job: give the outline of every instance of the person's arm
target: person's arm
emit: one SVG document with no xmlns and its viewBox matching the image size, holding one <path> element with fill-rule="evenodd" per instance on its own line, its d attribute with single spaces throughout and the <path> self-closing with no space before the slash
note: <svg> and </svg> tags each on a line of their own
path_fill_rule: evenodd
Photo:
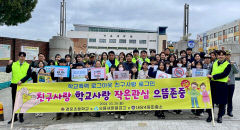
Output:
<svg viewBox="0 0 240 130">
<path fill-rule="evenodd" d="M 233 72 L 233 74 L 238 74 L 239 73 L 239 69 L 237 64 L 236 63 L 232 63 L 234 64 L 231 64 Z"/>
<path fill-rule="evenodd" d="M 12 72 L 12 64 L 8 64 L 6 67 L 6 73 L 8 73 Z"/>
<path fill-rule="evenodd" d="M 228 76 L 231 70 L 231 64 L 229 64 L 224 71 L 225 72 L 223 72 L 219 74 L 213 75 L 213 79 L 215 80 L 224 78 Z"/>
<path fill-rule="evenodd" d="M 26 82 L 31 76 L 32 72 L 31 67 L 30 65 L 27 72 L 27 75 L 19 81 L 21 81 L 21 83 L 22 83 Z"/>
</svg>

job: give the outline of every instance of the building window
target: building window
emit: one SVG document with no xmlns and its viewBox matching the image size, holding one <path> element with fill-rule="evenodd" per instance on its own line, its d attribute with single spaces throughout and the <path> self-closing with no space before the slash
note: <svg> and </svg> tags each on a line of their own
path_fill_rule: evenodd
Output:
<svg viewBox="0 0 240 130">
<path fill-rule="evenodd" d="M 151 42 L 156 42 L 156 40 L 148 40 Z"/>
<path fill-rule="evenodd" d="M 109 39 L 109 43 L 116 43 L 116 39 Z"/>
<path fill-rule="evenodd" d="M 98 47 L 98 49 L 107 49 L 107 47 Z"/>
<path fill-rule="evenodd" d="M 130 39 L 131 38 L 134 36 L 130 35 Z"/>
<path fill-rule="evenodd" d="M 119 39 L 119 43 L 126 43 L 126 39 Z"/>
<path fill-rule="evenodd" d="M 112 37 L 112 35 L 109 36 Z"/>
<path fill-rule="evenodd" d="M 127 36 L 123 35 L 124 38 Z"/>
<path fill-rule="evenodd" d="M 96 42 L 96 39 L 94 38 L 89 38 L 89 42 Z"/>
<path fill-rule="evenodd" d="M 239 42 L 239 36 L 234 36 L 234 40 L 235 42 Z"/>
<path fill-rule="evenodd" d="M 222 36 L 222 31 L 220 31 L 219 33 L 218 31 L 218 36 Z"/>
<path fill-rule="evenodd" d="M 128 50 L 134 50 L 138 48 L 133 48 L 129 47 Z"/>
<path fill-rule="evenodd" d="M 118 48 L 117 47 L 108 47 L 109 50 L 113 50 Z"/>
<path fill-rule="evenodd" d="M 132 39 L 130 39 L 129 42 L 131 44 L 136 44 L 136 40 Z"/>
<path fill-rule="evenodd" d="M 214 33 L 214 38 L 218 37 L 217 36 L 217 33 Z"/>
<path fill-rule="evenodd" d="M 227 29 L 225 30 L 223 30 L 223 35 L 227 35 Z"/>
<path fill-rule="evenodd" d="M 99 43 L 106 43 L 106 39 L 99 39 Z"/>
<path fill-rule="evenodd" d="M 146 40 L 139 40 L 139 44 L 146 44 Z"/>
<path fill-rule="evenodd" d="M 124 50 L 128 50 L 127 49 L 126 47 L 118 47 L 118 49 Z"/>
<path fill-rule="evenodd" d="M 88 49 L 97 49 L 97 47 L 95 46 L 88 46 Z"/>
<path fill-rule="evenodd" d="M 239 32 L 239 25 L 238 25 L 234 27 L 234 32 Z"/>
<path fill-rule="evenodd" d="M 119 37 L 119 35 L 116 36 Z"/>
<path fill-rule="evenodd" d="M 228 40 L 228 42 L 233 42 L 233 37 L 229 37 Z"/>
<path fill-rule="evenodd" d="M 219 45 L 222 45 L 222 40 L 218 40 Z"/>
<path fill-rule="evenodd" d="M 233 33 L 233 27 L 232 27 L 228 29 L 228 33 L 230 34 Z"/>
</svg>

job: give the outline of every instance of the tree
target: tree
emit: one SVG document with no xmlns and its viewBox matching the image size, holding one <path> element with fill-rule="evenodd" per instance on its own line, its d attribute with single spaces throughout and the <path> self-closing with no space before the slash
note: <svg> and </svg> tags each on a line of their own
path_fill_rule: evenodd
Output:
<svg viewBox="0 0 240 130">
<path fill-rule="evenodd" d="M 0 25 L 15 26 L 19 24 L 19 23 L 23 23 L 27 21 L 32 17 L 31 13 L 34 9 L 36 5 L 38 0 L 0 0 Z"/>
</svg>

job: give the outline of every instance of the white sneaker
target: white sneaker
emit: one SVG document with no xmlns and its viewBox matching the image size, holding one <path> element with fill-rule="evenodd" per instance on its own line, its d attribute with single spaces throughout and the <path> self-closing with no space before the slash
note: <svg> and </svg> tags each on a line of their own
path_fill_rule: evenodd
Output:
<svg viewBox="0 0 240 130">
<path fill-rule="evenodd" d="M 43 115 L 43 113 L 39 113 L 39 117 L 42 117 Z"/>
<path fill-rule="evenodd" d="M 200 115 L 200 116 L 204 116 L 204 115 L 203 111 Z"/>
<path fill-rule="evenodd" d="M 121 120 L 124 120 L 125 118 L 124 114 L 123 116 L 122 114 L 120 117 Z"/>
<path fill-rule="evenodd" d="M 118 119 L 119 117 L 118 113 L 117 115 L 116 113 L 114 116 L 115 119 Z"/>
</svg>

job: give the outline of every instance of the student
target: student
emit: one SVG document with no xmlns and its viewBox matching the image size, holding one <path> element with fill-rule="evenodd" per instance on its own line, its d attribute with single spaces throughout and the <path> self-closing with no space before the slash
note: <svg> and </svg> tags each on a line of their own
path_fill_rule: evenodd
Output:
<svg viewBox="0 0 240 130">
<path fill-rule="evenodd" d="M 176 58 L 174 54 L 170 54 L 168 58 L 169 63 L 170 61 L 170 66 L 174 67 L 175 65 L 176 67 Z"/>
<path fill-rule="evenodd" d="M 44 63 L 45 62 L 42 61 L 38 62 L 38 64 L 35 69 L 34 67 L 32 70 L 32 75 L 33 83 L 37 83 L 38 74 L 37 74 L 40 68 L 44 68 Z"/>
<path fill-rule="evenodd" d="M 79 63 L 83 64 L 83 56 L 81 54 L 77 54 L 75 58 L 75 63 Z"/>
<path fill-rule="evenodd" d="M 154 71 L 153 67 L 150 67 L 149 72 L 149 77 L 154 78 L 156 78 L 156 75 L 158 70 L 159 71 L 166 73 L 167 73 L 166 70 L 164 62 L 159 62 L 158 66 L 157 71 L 156 71 Z M 157 110 L 159 111 L 155 111 L 155 116 L 156 116 L 160 119 L 165 119 L 164 111 L 162 110 Z"/>
<path fill-rule="evenodd" d="M 187 55 L 186 58 L 187 56 L 187 61 L 191 63 L 194 61 L 194 58 L 192 54 L 192 48 L 187 48 L 186 51 Z"/>
<path fill-rule="evenodd" d="M 85 64 L 88 60 L 89 62 L 89 54 L 85 54 L 84 57 L 83 63 L 84 62 Z"/>
<path fill-rule="evenodd" d="M 117 111 L 119 112 L 115 112 L 114 117 L 115 119 L 119 119 L 124 120 L 125 118 L 126 112 L 124 111 Z M 124 67 L 122 63 L 120 63 L 117 68 L 117 71 L 125 71 Z"/>
<path fill-rule="evenodd" d="M 192 68 L 196 68 L 196 62 L 200 62 L 201 60 L 200 54 L 199 53 L 195 53 L 194 56 L 194 61 L 192 63 Z"/>
<path fill-rule="evenodd" d="M 169 48 L 165 48 L 164 52 L 165 54 L 165 60 L 167 60 L 168 59 L 171 52 Z"/>
<path fill-rule="evenodd" d="M 91 75 L 91 71 L 88 72 L 88 77 L 87 81 L 97 81 L 106 80 L 103 78 L 92 79 Z M 94 67 L 97 68 L 101 68 L 101 61 L 99 60 L 97 60 Z M 101 116 L 100 112 L 94 112 L 96 113 L 91 113 L 91 116 L 96 117 L 100 117 Z"/>
<path fill-rule="evenodd" d="M 69 77 L 55 77 L 54 74 L 54 69 L 52 69 L 51 74 L 51 76 L 52 80 L 56 80 L 56 82 L 67 82 L 71 81 L 71 78 Z M 61 66 L 66 66 L 66 60 L 65 59 L 61 59 L 58 61 L 58 65 Z M 64 113 L 57 113 L 56 118 L 56 120 L 61 120 L 62 118 L 62 114 Z"/>
<path fill-rule="evenodd" d="M 123 53 L 122 51 L 119 55 L 119 59 L 118 60 L 120 63 L 124 63 L 126 60 L 124 51 Z"/>
<path fill-rule="evenodd" d="M 184 50 L 181 50 L 180 53 L 180 57 L 182 58 L 186 58 L 187 54 L 188 53 Z"/>
<path fill-rule="evenodd" d="M 103 52 L 101 56 L 101 61 L 102 67 L 105 67 L 105 64 L 108 59 L 108 54 L 105 52 Z"/>
<path fill-rule="evenodd" d="M 212 67 L 211 60 L 211 56 L 207 54 L 204 56 L 204 60 L 203 69 L 206 69 L 210 71 Z"/>
<path fill-rule="evenodd" d="M 136 65 L 135 65 L 131 68 L 130 73 L 130 79 L 137 79 L 138 77 L 138 70 Z"/>
<path fill-rule="evenodd" d="M 161 60 L 161 58 L 159 54 L 156 54 L 156 60 L 157 64 L 156 62 L 157 65 Z"/>
<path fill-rule="evenodd" d="M 155 57 L 156 55 L 156 51 L 157 50 L 153 49 L 151 50 L 150 51 L 150 57 Z"/>
<path fill-rule="evenodd" d="M 58 65 L 58 61 L 61 59 L 61 55 L 60 54 L 56 54 L 55 57 L 55 65 Z"/>
<path fill-rule="evenodd" d="M 110 71 L 107 75 L 106 73 L 106 80 L 114 80 L 113 73 L 115 70 L 116 72 L 116 68 L 117 69 L 115 65 L 113 65 L 110 67 Z"/>
<path fill-rule="evenodd" d="M 66 56 L 65 54 L 66 66 L 70 66 L 71 69 L 72 67 L 72 59 L 71 55 L 67 54 Z"/>
<path fill-rule="evenodd" d="M 166 56 L 164 52 L 161 52 L 160 55 L 160 61 L 165 62 L 166 60 Z"/>
<path fill-rule="evenodd" d="M 140 69 L 138 76 L 138 79 L 148 79 L 149 78 L 148 73 L 148 63 L 147 62 L 143 62 L 142 67 L 141 71 Z"/>
</svg>

